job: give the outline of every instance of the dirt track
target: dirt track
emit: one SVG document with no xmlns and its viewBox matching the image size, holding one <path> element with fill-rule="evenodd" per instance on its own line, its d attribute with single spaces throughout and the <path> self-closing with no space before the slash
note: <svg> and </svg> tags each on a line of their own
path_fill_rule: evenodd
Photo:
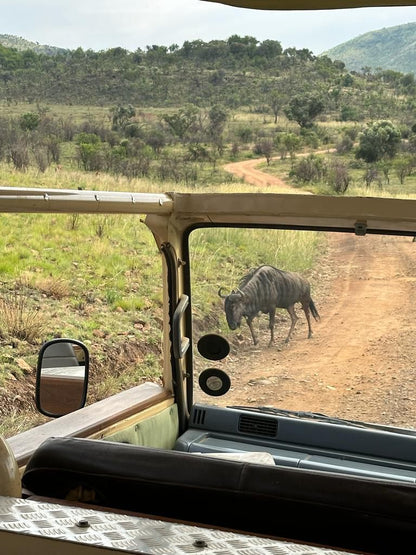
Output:
<svg viewBox="0 0 416 555">
<path fill-rule="evenodd" d="M 241 162 L 230 163 L 224 166 L 225 170 L 240 178 L 246 182 L 252 185 L 265 186 L 276 185 L 282 188 L 282 192 L 298 192 L 297 190 L 285 184 L 285 182 L 277 177 L 265 173 L 256 168 L 262 160 L 256 159 L 253 160 L 248 160 Z"/>
<path fill-rule="evenodd" d="M 313 296 L 321 316 L 320 322 L 312 321 L 314 333 L 312 339 L 307 339 L 306 321 L 302 311 L 297 309 L 299 318 L 293 338 L 288 345 L 283 341 L 288 328 L 288 320 L 283 311 L 277 318 L 275 346 L 268 347 L 269 334 L 265 315 L 255 321 L 263 329 L 259 346 L 252 346 L 245 322 L 238 333 L 242 341 L 237 353 L 245 352 L 244 367 L 233 352 L 224 364 L 234 382 L 238 381 L 238 388 L 233 389 L 219 402 L 228 404 L 271 405 L 289 409 L 310 410 L 343 417 L 416 427 L 416 324 L 412 300 L 415 296 L 416 272 L 416 244 L 407 238 L 368 236 L 360 240 L 348 234 L 341 234 L 331 239 L 329 251 L 322 259 L 319 269 L 312 278 Z M 289 187 L 277 179 L 255 169 L 256 160 L 249 163 L 227 165 L 226 169 L 240 176 L 244 175 L 247 182 L 253 179 L 255 185 L 281 185 L 287 191 Z"/>
</svg>

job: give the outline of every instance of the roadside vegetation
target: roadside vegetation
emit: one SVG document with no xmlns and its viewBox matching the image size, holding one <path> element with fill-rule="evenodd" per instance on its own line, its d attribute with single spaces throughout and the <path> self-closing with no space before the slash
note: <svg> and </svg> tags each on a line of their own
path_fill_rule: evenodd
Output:
<svg viewBox="0 0 416 555">
<path fill-rule="evenodd" d="M 408 75 L 348 73 L 342 63 L 312 56 L 308 50 L 282 50 L 278 42 L 232 37 L 227 41 L 185 43 L 183 48 L 152 47 L 146 52 L 128 53 L 119 48 L 103 53 L 77 51 L 53 55 L 21 53 L 1 47 L 3 79 L 0 85 L 4 100 L 0 105 L 0 180 L 1 186 L 155 192 L 173 191 L 230 192 L 255 190 L 222 169 L 227 162 L 260 157 L 262 170 L 275 174 L 293 186 L 316 194 L 410 196 L 416 195 L 416 122 L 414 116 L 416 85 Z M 0 221 L 0 432 L 7 437 L 45 420 L 34 409 L 34 380 L 37 352 L 43 342 L 53 337 L 74 337 L 87 343 L 91 353 L 91 381 L 89 403 L 146 380 L 160 380 L 161 372 L 162 291 L 160 287 L 161 261 L 152 236 L 138 215 L 120 218 L 110 216 L 2 214 Z M 300 244 L 295 231 L 286 244 L 275 239 L 260 244 L 254 232 L 239 234 L 238 257 L 231 236 L 213 234 L 199 246 L 197 234 L 193 246 L 198 279 L 232 288 L 249 267 L 266 262 L 309 274 L 323 248 L 312 235 L 309 244 Z M 204 310 L 213 303 L 212 292 L 203 288 L 196 307 Z M 267 192 L 279 191 L 268 186 Z"/>
</svg>

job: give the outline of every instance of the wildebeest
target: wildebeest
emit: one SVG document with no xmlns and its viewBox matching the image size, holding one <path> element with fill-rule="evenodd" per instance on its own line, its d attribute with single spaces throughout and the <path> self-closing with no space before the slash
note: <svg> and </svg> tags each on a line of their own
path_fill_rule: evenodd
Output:
<svg viewBox="0 0 416 555">
<path fill-rule="evenodd" d="M 251 333 L 254 345 L 258 343 L 252 324 L 254 318 L 260 313 L 269 314 L 270 341 L 269 345 L 273 345 L 274 337 L 275 314 L 277 308 L 283 308 L 287 310 L 291 318 L 291 326 L 285 342 L 289 341 L 298 318 L 294 307 L 295 303 L 301 303 L 308 325 L 308 338 L 312 337 L 312 331 L 310 317 L 311 312 L 316 321 L 321 318 L 311 297 L 309 282 L 297 273 L 281 270 L 269 265 L 261 265 L 248 273 L 241 281 L 237 290 L 233 290 L 229 295 L 223 295 L 221 287 L 218 292 L 219 296 L 224 299 L 224 308 L 228 325 L 231 330 L 235 330 L 240 326 L 242 318 L 245 317 Z"/>
</svg>

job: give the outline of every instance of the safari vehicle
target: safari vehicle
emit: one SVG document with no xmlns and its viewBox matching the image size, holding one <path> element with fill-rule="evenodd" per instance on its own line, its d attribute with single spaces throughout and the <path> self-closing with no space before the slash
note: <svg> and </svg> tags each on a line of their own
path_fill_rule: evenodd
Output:
<svg viewBox="0 0 416 555">
<path fill-rule="evenodd" d="M 39 353 L 35 403 L 49 421 L 0 442 L 0 553 L 72 554 L 119 553 L 161 554 L 186 553 L 404 553 L 410 551 L 416 532 L 416 445 L 412 347 L 412 322 L 405 319 L 405 308 L 410 303 L 415 264 L 416 200 L 404 199 L 263 193 L 148 193 L 1 187 L 0 194 L 1 213 L 78 214 L 114 214 L 143 221 L 154 238 L 162 261 L 160 282 L 163 293 L 162 382 L 147 382 L 90 405 L 87 401 L 91 351 L 77 338 L 56 338 L 44 344 Z M 354 300 L 341 276 L 347 273 L 369 286 L 365 291 L 366 302 L 373 307 L 372 318 L 362 321 L 358 307 L 355 321 L 344 321 L 342 311 L 324 312 L 325 275 L 310 275 L 311 296 L 300 296 L 305 317 L 293 315 L 292 303 L 279 303 L 292 316 L 290 321 L 270 309 L 265 331 L 242 346 L 242 334 L 256 327 L 263 305 L 248 309 L 237 302 L 249 295 L 247 284 L 257 272 L 249 272 L 247 279 L 233 273 L 232 262 L 216 251 L 215 245 L 227 242 L 238 255 L 253 256 L 245 252 L 244 236 L 257 245 L 275 243 L 277 252 L 291 241 L 304 258 L 310 244 L 318 244 L 323 258 L 338 250 L 343 267 L 333 268 L 341 284 L 336 303 L 352 304 Z M 381 266 L 390 266 L 396 253 L 402 256 L 404 265 L 384 282 L 384 294 L 401 302 L 403 310 L 394 315 L 378 311 L 379 292 L 372 296 L 378 276 L 366 275 L 359 260 L 372 257 Z M 345 338 L 357 352 L 342 368 L 327 338 L 330 327 L 342 327 Z M 338 372 L 345 381 L 336 393 L 324 399 L 328 410 L 317 410 L 309 394 L 317 389 L 333 392 L 329 377 Z M 259 366 L 261 377 L 274 403 L 253 400 L 252 370 Z M 248 0 L 229 4 L 276 9 L 311 9 L 308 3 L 262 2 L 260 6 Z M 229 267 L 230 284 L 219 283 L 203 274 L 207 263 Z M 406 338 L 408 351 L 398 353 L 390 342 L 390 357 L 376 357 L 380 344 L 394 337 Z M 363 399 L 361 411 L 353 412 L 366 380 L 371 380 L 370 396 Z M 356 334 L 366 335 L 366 346 L 362 353 L 354 343 Z M 390 391 L 379 390 L 379 382 L 388 373 Z M 382 411 L 371 412 L 372 404 L 383 395 Z M 395 386 L 400 391 L 393 404 L 387 404 Z M 330 2 L 314 2 L 313 8 L 334 7 Z M 306 328 L 308 308 L 317 318 Z M 399 357 L 406 359 L 406 370 L 399 370 Z M 296 364 L 300 352 L 306 353 L 302 366 Z M 296 372 L 302 375 L 295 389 Z"/>
</svg>

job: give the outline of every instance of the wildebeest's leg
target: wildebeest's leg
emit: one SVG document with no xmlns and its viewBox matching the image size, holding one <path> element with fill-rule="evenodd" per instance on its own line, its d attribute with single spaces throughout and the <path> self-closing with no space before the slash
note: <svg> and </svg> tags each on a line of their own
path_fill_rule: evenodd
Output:
<svg viewBox="0 0 416 555">
<path fill-rule="evenodd" d="M 295 312 L 294 305 L 292 305 L 286 308 L 291 318 L 291 326 L 287 337 L 285 341 L 286 343 L 289 342 L 290 338 L 298 318 Z"/>
<path fill-rule="evenodd" d="M 251 334 L 254 346 L 255 345 L 258 343 L 258 340 L 255 334 L 254 329 L 252 324 L 253 318 L 246 317 L 246 321 L 251 333 Z"/>
<path fill-rule="evenodd" d="M 312 335 L 312 330 L 310 317 L 309 302 L 310 301 L 302 301 L 302 308 L 305 314 L 307 320 L 308 326 L 308 337 L 309 339 Z"/>
<path fill-rule="evenodd" d="M 274 336 L 275 316 L 275 310 L 273 310 L 269 312 L 269 321 L 270 337 L 269 346 L 271 346 L 274 342 Z"/>
</svg>

